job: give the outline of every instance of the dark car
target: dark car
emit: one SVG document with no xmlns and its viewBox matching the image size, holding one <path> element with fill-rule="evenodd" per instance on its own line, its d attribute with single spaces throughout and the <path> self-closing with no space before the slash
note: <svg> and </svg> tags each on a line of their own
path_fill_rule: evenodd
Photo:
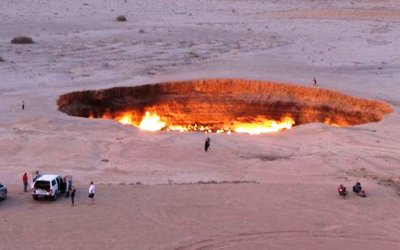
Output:
<svg viewBox="0 0 400 250">
<path fill-rule="evenodd" d="M 7 187 L 4 185 L 0 183 L 0 200 L 5 200 L 7 197 Z"/>
</svg>

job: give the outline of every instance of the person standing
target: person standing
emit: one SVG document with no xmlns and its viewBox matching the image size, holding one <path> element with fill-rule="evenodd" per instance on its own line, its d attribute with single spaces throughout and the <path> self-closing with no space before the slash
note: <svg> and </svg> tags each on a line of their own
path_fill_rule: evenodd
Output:
<svg viewBox="0 0 400 250">
<path fill-rule="evenodd" d="M 25 105 L 23 100 L 22 102 L 22 107 L 21 107 L 23 111 L 25 109 Z"/>
<path fill-rule="evenodd" d="M 92 180 L 90 183 L 91 184 L 89 188 L 89 194 L 88 196 L 91 200 L 91 204 L 93 205 L 95 201 L 94 198 L 96 190 L 95 186 Z"/>
<path fill-rule="evenodd" d="M 25 172 L 22 178 L 24 188 L 24 192 L 27 192 L 28 180 L 27 172 L 26 174 Z"/>
<path fill-rule="evenodd" d="M 315 75 L 313 78 L 313 84 L 315 88 L 317 85 L 317 81 Z"/>
<path fill-rule="evenodd" d="M 205 141 L 204 148 L 205 152 L 207 152 L 210 146 L 210 141 L 211 141 L 209 137 L 207 137 Z"/>
<path fill-rule="evenodd" d="M 69 194 L 70 196 L 72 185 L 72 177 L 68 177 L 67 179 L 66 177 L 66 182 L 68 185 L 67 184 L 66 198 L 68 198 Z"/>
<path fill-rule="evenodd" d="M 71 207 L 75 206 L 74 205 L 75 194 L 76 192 L 75 186 L 74 185 L 71 189 L 70 193 L 71 201 Z"/>
<path fill-rule="evenodd" d="M 35 172 L 32 178 L 33 182 L 34 182 L 41 176 L 39 172 L 40 171 L 35 171 Z"/>
</svg>

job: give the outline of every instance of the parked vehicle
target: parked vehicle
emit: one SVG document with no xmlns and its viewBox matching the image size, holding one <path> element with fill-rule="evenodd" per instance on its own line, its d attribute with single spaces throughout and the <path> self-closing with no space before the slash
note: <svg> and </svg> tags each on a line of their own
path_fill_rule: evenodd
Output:
<svg viewBox="0 0 400 250">
<path fill-rule="evenodd" d="M 52 174 L 44 174 L 39 177 L 32 185 L 32 195 L 33 199 L 37 200 L 41 198 L 49 198 L 55 201 L 60 195 L 67 194 L 71 188 L 72 184 L 72 176 L 65 176 L 63 179 L 61 176 Z"/>
<path fill-rule="evenodd" d="M 7 192 L 7 187 L 3 184 L 0 183 L 0 200 L 3 200 L 7 199 L 7 194 L 8 190 Z"/>
</svg>

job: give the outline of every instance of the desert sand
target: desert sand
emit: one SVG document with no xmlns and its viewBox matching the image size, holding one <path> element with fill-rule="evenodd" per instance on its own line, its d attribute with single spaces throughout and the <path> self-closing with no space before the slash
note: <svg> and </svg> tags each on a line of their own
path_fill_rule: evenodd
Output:
<svg viewBox="0 0 400 250">
<path fill-rule="evenodd" d="M 173 0 L 169 1 L 95 0 L 50 1 L 38 0 L 9 0 L 0 2 L 0 109 L 0 182 L 9 186 L 9 199 L 0 203 L 0 249 L 314 249 L 400 249 L 400 115 L 400 48 L 400 3 L 396 1 L 221 1 Z M 314 75 L 318 81 L 318 87 L 338 91 L 352 96 L 383 101 L 391 105 L 394 111 L 380 122 L 342 128 L 316 123 L 299 126 L 283 132 L 263 135 L 182 133 L 178 132 L 147 132 L 109 120 L 72 117 L 58 111 L 56 101 L 60 95 L 74 91 L 195 79 L 222 78 L 253 79 L 311 86 Z M 46 173 L 71 174 L 78 190 L 76 206 L 72 208 L 68 199 L 38 202 L 22 191 L 21 177 L 24 172 L 32 173 L 36 170 Z M 345 200 L 337 196 L 336 188 L 341 182 L 349 187 L 360 180 L 369 195 L 365 199 L 351 194 Z M 97 185 L 96 205 L 88 205 L 87 190 L 92 179 Z M 33 37 L 34 44 L 18 45 L 9 43 L 12 38 L 21 35 Z M 211 150 L 206 154 L 203 149 L 204 138 L 211 136 Z M 127 22 L 115 22 L 117 15 L 126 15 Z M 20 109 L 24 100 L 25 110 Z"/>
</svg>

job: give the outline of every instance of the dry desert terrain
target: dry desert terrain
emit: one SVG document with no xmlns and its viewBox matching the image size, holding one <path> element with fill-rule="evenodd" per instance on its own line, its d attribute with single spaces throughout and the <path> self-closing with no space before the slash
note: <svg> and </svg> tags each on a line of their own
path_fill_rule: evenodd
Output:
<svg viewBox="0 0 400 250">
<path fill-rule="evenodd" d="M 298 249 L 399 249 L 400 245 L 400 19 L 400 2 L 393 0 L 337 1 L 307 0 L 165 0 L 155 1 L 133 0 L 2 0 L 0 7 L 0 182 L 8 186 L 10 198 L 0 203 L 0 249 Z M 123 86 L 136 86 L 161 82 L 218 78 L 262 80 L 311 87 L 314 75 L 318 81 L 318 88 L 333 90 L 356 97 L 381 101 L 390 105 L 393 111 L 380 121 L 350 127 L 335 127 L 320 123 L 310 123 L 277 133 L 259 135 L 164 132 L 148 132 L 110 120 L 90 119 L 69 116 L 58 110 L 57 101 L 60 95 L 73 91 L 92 90 Z M 32 200 L 30 195 L 22 191 L 21 175 L 25 172 L 72 174 L 77 189 L 76 206 L 71 208 L 69 199 L 60 198 L 57 202 Z M 368 198 L 360 198 L 351 193 L 347 199 L 340 199 L 335 189 L 341 182 L 350 188 L 358 180 L 367 190 Z M 87 190 L 91 180 L 97 185 L 96 205 L 88 205 Z M 34 44 L 11 44 L 11 39 L 17 36 L 30 36 Z M 204 153 L 203 144 L 207 136 L 211 136 L 211 151 Z M 127 22 L 115 21 L 118 15 L 126 15 Z"/>
</svg>

